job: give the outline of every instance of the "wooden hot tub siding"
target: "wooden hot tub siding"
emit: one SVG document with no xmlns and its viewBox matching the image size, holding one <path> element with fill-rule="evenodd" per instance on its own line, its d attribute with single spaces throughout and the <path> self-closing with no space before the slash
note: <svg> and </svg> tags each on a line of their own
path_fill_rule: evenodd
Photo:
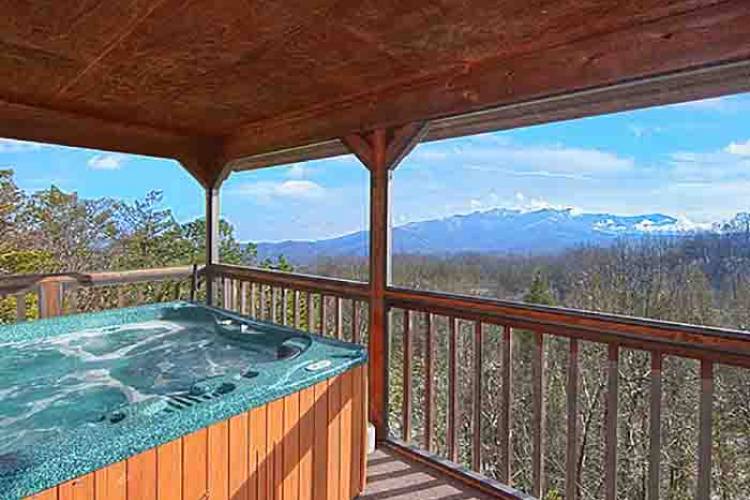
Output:
<svg viewBox="0 0 750 500">
<path fill-rule="evenodd" d="M 50 500 L 295 500 L 352 499 L 363 490 L 365 480 L 366 418 L 366 366 L 358 366 L 348 372 L 321 382 L 316 385 L 195 432 L 27 498 Z"/>
</svg>

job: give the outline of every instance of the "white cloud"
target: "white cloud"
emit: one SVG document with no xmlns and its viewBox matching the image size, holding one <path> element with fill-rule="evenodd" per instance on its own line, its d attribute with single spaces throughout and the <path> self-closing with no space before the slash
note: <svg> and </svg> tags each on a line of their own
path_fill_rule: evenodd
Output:
<svg viewBox="0 0 750 500">
<path fill-rule="evenodd" d="M 515 204 L 512 208 L 525 212 L 549 209 L 562 210 L 569 209 L 577 212 L 578 210 L 568 205 L 555 204 L 539 197 L 529 197 L 520 192 L 516 192 L 514 196 L 515 200 Z"/>
<path fill-rule="evenodd" d="M 750 178 L 750 145 L 732 143 L 721 151 L 707 152 L 676 152 L 670 155 L 670 177 L 677 182 L 689 182 L 693 183 L 737 180 Z"/>
<path fill-rule="evenodd" d="M 477 142 L 465 147 L 454 147 L 437 143 L 426 145 L 415 154 L 414 161 L 421 166 L 443 166 L 448 164 L 455 168 L 467 168 L 479 171 L 494 171 L 519 175 L 536 175 L 548 177 L 566 176 L 605 175 L 617 174 L 631 170 L 636 166 L 631 158 L 620 157 L 616 154 L 592 148 L 567 147 L 562 145 L 540 146 L 511 145 L 507 140 Z"/>
<path fill-rule="evenodd" d="M 267 181 L 243 184 L 232 191 L 238 195 L 254 197 L 261 201 L 269 201 L 275 198 L 298 199 L 314 199 L 322 197 L 326 191 L 324 187 L 312 181 L 306 180 L 289 180 L 281 182 L 275 182 Z"/>
<path fill-rule="evenodd" d="M 732 142 L 723 150 L 730 154 L 740 156 L 750 156 L 750 139 L 743 143 L 741 141 L 740 143 Z"/>
<path fill-rule="evenodd" d="M 287 173 L 287 176 L 292 179 L 300 179 L 304 178 L 307 174 L 307 169 L 304 164 L 297 163 L 290 166 Z"/>
<path fill-rule="evenodd" d="M 125 159 L 124 155 L 114 154 L 101 154 L 92 157 L 88 161 L 88 165 L 91 169 L 98 170 L 120 170 Z"/>
<path fill-rule="evenodd" d="M 41 149 L 43 145 L 38 143 L 0 138 L 0 153 L 18 153 L 34 151 Z"/>
<path fill-rule="evenodd" d="M 637 138 L 642 138 L 662 133 L 665 131 L 665 128 L 660 126 L 647 126 L 635 124 L 628 125 L 628 130 Z"/>
</svg>

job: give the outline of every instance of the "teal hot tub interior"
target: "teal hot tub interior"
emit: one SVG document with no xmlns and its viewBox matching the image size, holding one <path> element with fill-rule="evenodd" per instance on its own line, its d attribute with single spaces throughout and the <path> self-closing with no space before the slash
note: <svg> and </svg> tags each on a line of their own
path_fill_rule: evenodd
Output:
<svg viewBox="0 0 750 500">
<path fill-rule="evenodd" d="M 360 346 L 312 335 L 286 327 L 255 321 L 220 309 L 184 302 L 174 302 L 89 314 L 83 314 L 0 327 L 0 500 L 19 498 L 79 476 L 312 385 L 365 362 L 367 352 Z"/>
</svg>

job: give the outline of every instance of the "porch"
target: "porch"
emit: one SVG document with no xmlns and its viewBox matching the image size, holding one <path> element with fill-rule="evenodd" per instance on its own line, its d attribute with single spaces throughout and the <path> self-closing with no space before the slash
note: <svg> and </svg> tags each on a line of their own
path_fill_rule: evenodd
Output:
<svg viewBox="0 0 750 500">
<path fill-rule="evenodd" d="M 699 433 L 696 445 L 699 496 L 708 495 L 713 445 L 714 373 L 722 366 L 750 367 L 749 340 L 742 332 L 519 304 L 496 300 L 387 287 L 384 294 L 388 311 L 388 339 L 400 341 L 400 356 L 390 355 L 385 364 L 371 363 L 370 376 L 386 378 L 370 394 L 386 408 L 387 433 L 378 440 L 378 451 L 369 458 L 365 498 L 527 498 L 527 493 L 540 498 L 550 487 L 549 454 L 546 412 L 549 368 L 544 344 L 561 340 L 567 344 L 565 450 L 564 478 L 566 495 L 579 495 L 580 454 L 579 347 L 586 342 L 603 346 L 602 378 L 606 379 L 604 422 L 604 488 L 614 494 L 617 484 L 618 430 L 623 424 L 618 418 L 620 352 L 639 351 L 650 356 L 649 393 L 648 489 L 655 498 L 659 491 L 663 425 L 661 413 L 663 402 L 662 362 L 665 358 L 697 360 L 700 394 L 695 412 L 699 417 Z M 363 343 L 370 342 L 368 287 L 365 283 L 217 264 L 203 267 L 186 267 L 124 272 L 35 276 L 13 276 L 0 279 L 0 297 L 16 302 L 17 321 L 76 312 L 80 308 L 95 310 L 136 305 L 145 301 L 204 300 L 212 292 L 221 307 L 254 318 L 340 339 Z M 522 408 L 513 393 L 513 342 L 529 331 L 533 339 L 531 408 Z M 531 431 L 531 490 L 526 493 L 507 485 L 514 482 L 514 434 L 511 423 L 516 415 L 529 420 Z M 486 358 L 494 354 L 501 360 L 491 374 L 500 378 L 499 396 L 502 410 L 497 423 L 499 456 L 482 457 L 488 443 L 481 430 L 487 425 Z M 436 345 L 447 334 L 447 401 L 441 418 L 436 400 L 438 388 Z M 459 323 L 473 330 L 473 358 L 458 357 Z M 470 394 L 458 384 L 459 362 L 471 364 Z M 416 357 L 414 344 L 420 329 L 426 348 Z M 488 339 L 497 334 L 499 352 L 488 352 Z M 395 386 L 385 375 L 400 371 L 404 378 Z M 494 479 L 484 475 L 492 462 Z M 422 362 L 424 370 L 415 372 L 413 364 Z M 471 404 L 462 408 L 458 398 Z M 415 398 L 415 385 L 423 396 Z M 372 373 L 379 366 L 385 373 Z M 447 329 L 437 327 L 442 319 Z"/>
<path fill-rule="evenodd" d="M 685 360 L 696 380 L 695 497 L 708 500 L 712 485 L 715 380 L 718 367 L 750 368 L 750 340 L 745 332 L 401 288 L 391 284 L 391 172 L 418 143 L 750 90 L 750 11 L 747 0 L 647 0 L 626 2 L 522 1 L 425 2 L 404 0 L 389 2 L 164 2 L 126 3 L 12 2 L 5 5 L 0 31 L 0 137 L 174 159 L 199 183 L 206 197 L 205 267 L 0 277 L 0 296 L 12 301 L 17 321 L 176 299 L 199 300 L 253 318 L 367 345 L 369 416 L 381 449 L 370 461 L 370 488 L 364 498 L 469 498 L 582 497 L 580 474 L 597 476 L 597 487 L 586 497 L 617 498 L 622 431 L 631 423 L 620 421 L 620 368 L 624 352 L 637 352 L 645 362 L 648 408 L 642 421 L 649 435 L 637 443 L 649 452 L 640 467 L 644 493 L 658 500 L 663 476 L 663 360 Z M 369 173 L 369 280 L 356 282 L 222 264 L 219 257 L 220 189 L 230 173 L 353 153 Z M 600 423 L 602 443 L 593 472 L 582 460 L 582 437 L 593 423 L 581 420 L 580 364 L 584 345 L 594 345 L 604 412 Z M 557 402 L 565 414 L 551 435 L 546 396 L 549 371 L 547 344 L 563 346 L 555 368 L 564 388 Z M 523 339 L 531 392 L 521 403 L 514 391 L 514 344 Z M 514 417 L 521 415 L 525 436 L 514 430 Z M 472 353 L 459 358 L 460 344 Z M 495 409 L 487 419 L 490 395 Z M 196 499 L 211 495 L 203 488 Z"/>
</svg>

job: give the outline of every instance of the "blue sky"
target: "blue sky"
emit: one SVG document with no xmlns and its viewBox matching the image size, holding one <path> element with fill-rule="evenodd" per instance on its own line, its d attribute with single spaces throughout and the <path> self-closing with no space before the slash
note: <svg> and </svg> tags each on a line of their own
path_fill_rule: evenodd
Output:
<svg viewBox="0 0 750 500">
<path fill-rule="evenodd" d="M 530 210 L 546 207 L 571 207 L 581 211 L 638 214 L 659 212 L 680 217 L 688 223 L 706 223 L 727 218 L 739 211 L 750 211 L 750 93 L 708 100 L 582 119 L 420 145 L 397 169 L 394 179 L 394 217 L 396 224 L 500 207 Z M 222 215 L 234 224 L 242 240 L 308 239 L 337 235 L 363 228 L 367 220 L 367 172 L 353 157 L 348 156 L 231 175 L 222 191 Z M 14 168 L 18 185 L 31 192 L 55 184 L 68 191 L 77 191 L 84 197 L 107 196 L 131 200 L 155 189 L 163 190 L 165 202 L 182 221 L 203 214 L 203 194 L 197 183 L 174 162 L 85 150 L 0 140 L 0 168 Z"/>
</svg>

